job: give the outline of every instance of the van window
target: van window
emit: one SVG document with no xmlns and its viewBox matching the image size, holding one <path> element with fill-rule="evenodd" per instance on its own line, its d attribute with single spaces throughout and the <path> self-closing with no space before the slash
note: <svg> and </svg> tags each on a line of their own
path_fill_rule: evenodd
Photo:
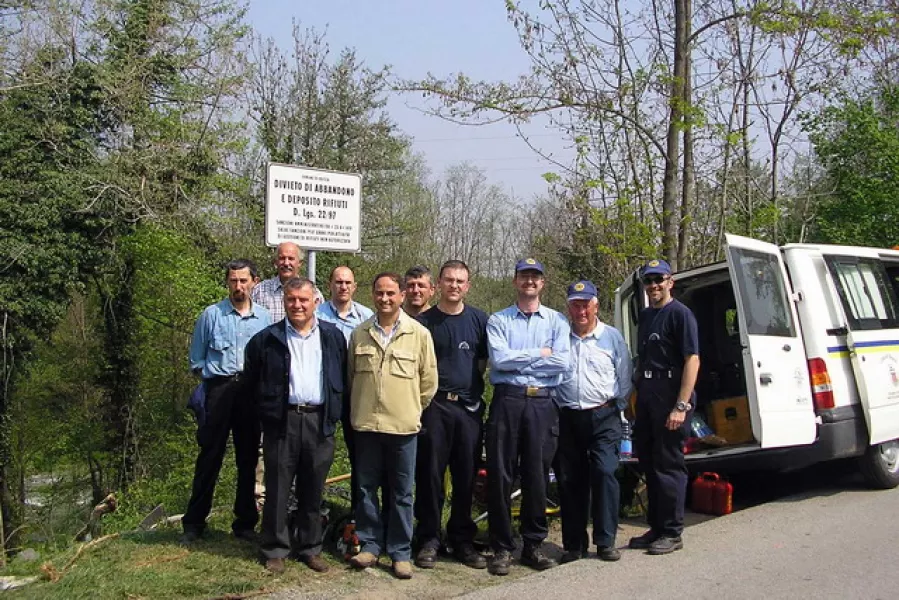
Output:
<svg viewBox="0 0 899 600">
<path fill-rule="evenodd" d="M 784 337 L 795 337 L 795 331 L 788 298 L 784 284 L 779 257 L 771 254 L 738 248 L 729 248 L 737 276 L 737 288 L 745 311 L 746 333 L 750 335 L 760 335 Z"/>
<path fill-rule="evenodd" d="M 861 330 L 891 328 L 899 326 L 897 316 L 897 303 L 892 287 L 881 263 L 873 259 L 862 259 L 851 257 L 828 257 L 827 261 L 836 280 L 841 301 L 848 320 L 850 329 Z"/>
</svg>

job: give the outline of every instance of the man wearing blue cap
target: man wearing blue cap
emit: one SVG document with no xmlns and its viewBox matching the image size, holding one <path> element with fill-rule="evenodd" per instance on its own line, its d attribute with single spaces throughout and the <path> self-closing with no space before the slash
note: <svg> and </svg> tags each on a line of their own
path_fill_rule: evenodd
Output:
<svg viewBox="0 0 899 600">
<path fill-rule="evenodd" d="M 619 331 L 599 321 L 597 292 L 593 282 L 583 280 L 571 284 L 566 292 L 571 326 L 571 368 L 559 388 L 560 423 L 559 432 L 559 480 L 561 496 L 563 546 L 565 551 L 561 562 L 570 562 L 586 556 L 586 527 L 591 511 L 593 518 L 593 541 L 597 548 L 597 556 L 604 561 L 617 561 L 621 556 L 615 545 L 620 497 L 619 483 L 615 475 L 618 465 L 618 453 L 622 430 L 621 412 L 625 408 L 632 389 L 632 367 L 629 349 Z"/>
<path fill-rule="evenodd" d="M 700 365 L 697 322 L 691 310 L 671 296 L 673 285 L 671 267 L 663 260 L 651 260 L 641 269 L 641 280 L 650 303 L 639 315 L 638 339 L 637 398 L 634 443 L 641 468 L 646 478 L 648 502 L 647 518 L 650 530 L 641 535 L 630 539 L 630 548 L 647 549 L 649 554 L 665 554 L 681 549 L 685 500 L 688 477 L 683 450 L 695 401 L 694 389 Z"/>
<path fill-rule="evenodd" d="M 487 323 L 490 375 L 494 393 L 488 416 L 486 435 L 489 525 L 490 538 L 494 556 L 488 567 L 493 575 L 509 574 L 514 543 L 511 519 L 511 497 L 513 480 L 517 472 L 521 479 L 522 498 L 520 517 L 520 530 L 524 545 L 520 561 L 540 571 L 556 566 L 556 562 L 542 551 L 541 546 L 547 535 L 546 500 L 546 483 L 558 436 L 558 411 L 555 404 L 556 390 L 569 366 L 570 329 L 566 319 L 559 313 L 540 304 L 540 296 L 545 284 L 543 265 L 533 258 L 517 261 L 513 282 L 517 292 L 515 305 L 491 315 Z"/>
</svg>

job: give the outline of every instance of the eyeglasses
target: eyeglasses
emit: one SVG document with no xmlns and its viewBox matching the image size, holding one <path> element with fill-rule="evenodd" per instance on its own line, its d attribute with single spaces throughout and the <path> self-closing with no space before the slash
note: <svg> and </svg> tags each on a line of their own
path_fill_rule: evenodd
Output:
<svg viewBox="0 0 899 600">
<path fill-rule="evenodd" d="M 661 284 L 669 279 L 669 276 L 655 275 L 650 275 L 642 277 L 642 283 L 645 285 Z"/>
</svg>

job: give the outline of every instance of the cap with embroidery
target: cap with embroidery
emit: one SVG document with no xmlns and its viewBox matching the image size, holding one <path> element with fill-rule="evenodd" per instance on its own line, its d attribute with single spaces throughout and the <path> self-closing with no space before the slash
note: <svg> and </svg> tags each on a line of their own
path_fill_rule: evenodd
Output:
<svg viewBox="0 0 899 600">
<path fill-rule="evenodd" d="M 643 276 L 655 274 L 666 275 L 671 275 L 672 271 L 670 265 L 665 260 L 659 259 L 654 259 L 649 261 L 642 267 L 640 275 Z"/>
<path fill-rule="evenodd" d="M 595 286 L 590 280 L 580 280 L 568 286 L 567 291 L 567 299 L 569 302 L 573 300 L 588 300 L 597 297 L 597 291 Z"/>
<path fill-rule="evenodd" d="M 538 261 L 532 258 L 526 258 L 520 260 L 516 263 L 515 272 L 530 270 L 536 271 L 542 274 L 545 274 L 544 268 L 542 264 Z"/>
</svg>

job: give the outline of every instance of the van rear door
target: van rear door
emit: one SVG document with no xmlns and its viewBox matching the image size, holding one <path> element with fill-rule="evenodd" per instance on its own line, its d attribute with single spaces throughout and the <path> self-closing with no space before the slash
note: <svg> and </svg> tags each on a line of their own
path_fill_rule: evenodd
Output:
<svg viewBox="0 0 899 600">
<path fill-rule="evenodd" d="M 834 348 L 835 352 L 848 350 L 870 435 L 870 443 L 874 444 L 899 438 L 899 302 L 881 259 L 873 249 L 856 249 L 852 255 L 826 253 L 824 258 L 838 291 L 847 321 L 847 348 Z"/>
<path fill-rule="evenodd" d="M 815 441 L 817 433 L 806 354 L 798 323 L 798 318 L 781 253 L 777 246 L 748 238 L 727 234 L 726 239 L 728 264 L 736 296 L 738 322 L 753 432 L 762 448 L 772 448 L 809 444 Z"/>
</svg>

